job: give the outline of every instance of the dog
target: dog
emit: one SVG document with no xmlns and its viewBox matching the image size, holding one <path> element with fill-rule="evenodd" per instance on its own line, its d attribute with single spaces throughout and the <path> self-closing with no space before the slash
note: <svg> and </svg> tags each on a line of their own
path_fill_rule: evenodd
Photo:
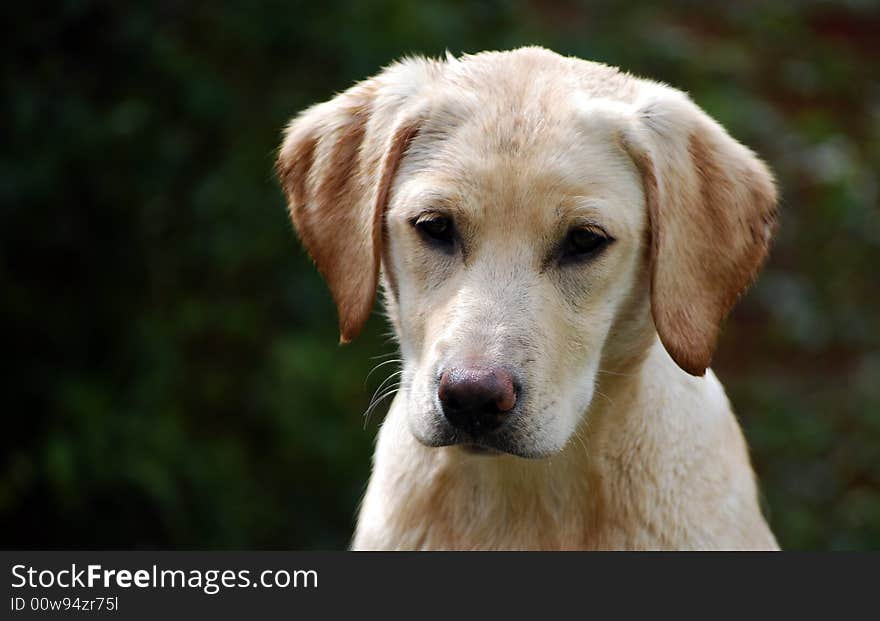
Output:
<svg viewBox="0 0 880 621">
<path fill-rule="evenodd" d="M 765 165 L 679 90 L 599 64 L 530 47 L 441 59 L 407 58 L 292 119 L 285 131 L 276 166 L 295 229 L 329 287 L 338 310 L 342 343 L 355 339 L 370 314 L 379 287 L 400 348 L 402 382 L 379 431 L 372 473 L 358 516 L 352 549 L 478 549 L 773 550 L 779 546 L 762 514 L 746 444 L 721 384 L 709 368 L 723 319 L 760 270 L 775 230 L 777 197 L 773 176 Z"/>
</svg>

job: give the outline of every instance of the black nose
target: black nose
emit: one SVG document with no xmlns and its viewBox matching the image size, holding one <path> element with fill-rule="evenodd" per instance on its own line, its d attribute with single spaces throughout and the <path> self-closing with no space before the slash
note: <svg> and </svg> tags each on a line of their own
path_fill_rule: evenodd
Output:
<svg viewBox="0 0 880 621">
<path fill-rule="evenodd" d="M 483 432 L 496 430 L 503 424 L 516 403 L 516 391 L 511 374 L 500 368 L 469 367 L 447 369 L 441 376 L 438 391 L 438 395 L 445 416 L 451 425 L 473 435 L 478 435 Z"/>
</svg>

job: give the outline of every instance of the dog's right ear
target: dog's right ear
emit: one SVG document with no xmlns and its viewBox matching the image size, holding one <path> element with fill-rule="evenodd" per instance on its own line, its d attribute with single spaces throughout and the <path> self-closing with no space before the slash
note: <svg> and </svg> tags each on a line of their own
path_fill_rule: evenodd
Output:
<svg viewBox="0 0 880 621">
<path fill-rule="evenodd" d="M 293 119 L 286 129 L 276 165 L 293 223 L 307 251 L 326 280 L 338 310 L 341 342 L 348 342 L 359 334 L 371 311 L 374 302 L 382 253 L 384 215 L 392 183 L 402 156 L 418 130 L 419 122 L 413 103 L 420 91 L 439 69 L 439 63 L 420 59 L 409 59 L 391 66 L 375 77 L 357 84 L 329 101 L 309 108 Z"/>
</svg>

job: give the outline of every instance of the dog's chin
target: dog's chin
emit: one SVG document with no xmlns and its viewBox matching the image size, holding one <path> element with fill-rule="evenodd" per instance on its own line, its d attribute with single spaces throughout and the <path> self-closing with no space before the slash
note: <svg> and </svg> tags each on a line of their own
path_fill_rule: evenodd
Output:
<svg viewBox="0 0 880 621">
<path fill-rule="evenodd" d="M 503 455 L 504 453 L 498 450 L 481 444 L 473 443 L 464 443 L 456 445 L 456 446 L 465 453 L 469 455 L 491 457 Z"/>
</svg>

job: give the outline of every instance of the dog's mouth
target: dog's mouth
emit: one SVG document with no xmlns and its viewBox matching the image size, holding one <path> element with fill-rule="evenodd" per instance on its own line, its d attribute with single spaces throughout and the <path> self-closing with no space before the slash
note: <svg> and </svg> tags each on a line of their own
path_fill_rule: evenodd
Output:
<svg viewBox="0 0 880 621">
<path fill-rule="evenodd" d="M 548 457 L 547 453 L 538 452 L 506 436 L 489 436 L 482 438 L 461 438 L 456 441 L 448 443 L 447 446 L 452 446 L 470 455 L 490 457 L 496 457 L 508 455 L 526 459 L 542 459 Z"/>
<path fill-rule="evenodd" d="M 517 441 L 515 437 L 508 433 L 490 433 L 477 436 L 468 433 L 453 429 L 446 425 L 441 425 L 439 429 L 435 428 L 434 433 L 427 436 L 418 433 L 414 433 L 417 440 L 425 446 L 432 448 L 446 447 L 461 451 L 469 455 L 489 457 L 496 457 L 507 455 L 529 459 L 540 459 L 548 456 L 548 454 L 532 450 L 529 446 Z"/>
</svg>

